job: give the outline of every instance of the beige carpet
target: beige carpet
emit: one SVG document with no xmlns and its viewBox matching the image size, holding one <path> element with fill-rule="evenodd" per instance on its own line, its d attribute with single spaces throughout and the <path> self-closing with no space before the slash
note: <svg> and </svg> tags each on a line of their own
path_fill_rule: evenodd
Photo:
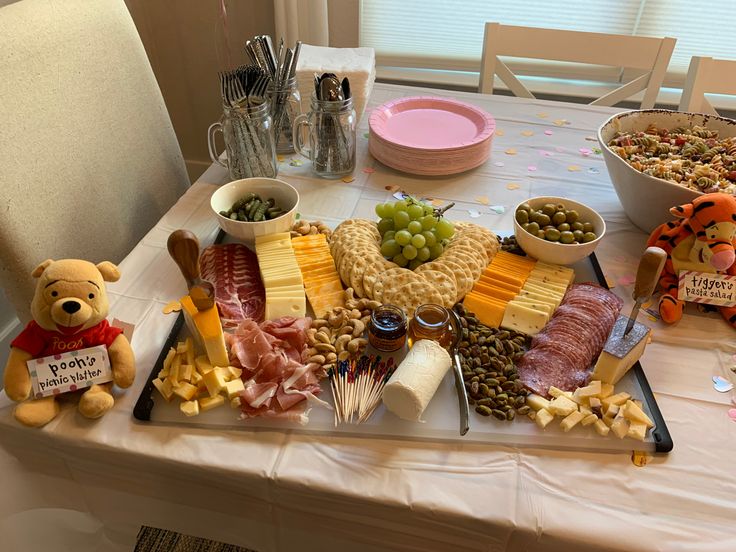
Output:
<svg viewBox="0 0 736 552">
<path fill-rule="evenodd" d="M 238 546 L 210 540 L 147 526 L 142 526 L 137 538 L 135 552 L 256 552 L 256 551 Z"/>
</svg>

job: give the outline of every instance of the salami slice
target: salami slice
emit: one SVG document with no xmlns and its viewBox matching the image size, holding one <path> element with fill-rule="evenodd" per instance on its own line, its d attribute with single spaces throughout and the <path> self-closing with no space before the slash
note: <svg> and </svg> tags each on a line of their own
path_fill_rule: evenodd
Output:
<svg viewBox="0 0 736 552">
<path fill-rule="evenodd" d="M 613 293 L 599 286 L 585 283 L 572 285 L 560 305 L 555 311 L 552 318 L 539 334 L 534 337 L 531 347 L 518 363 L 518 373 L 523 384 L 532 391 L 543 396 L 548 396 L 549 387 L 553 386 L 566 391 L 571 391 L 587 383 L 590 368 L 602 350 L 623 305 L 623 301 Z"/>
<path fill-rule="evenodd" d="M 224 328 L 233 328 L 246 319 L 252 319 L 258 322 L 263 320 L 265 312 L 265 292 L 256 255 L 246 245 L 235 243 L 213 245 L 204 249 L 199 258 L 201 278 L 209 281 L 215 286 L 215 299 Z"/>
</svg>

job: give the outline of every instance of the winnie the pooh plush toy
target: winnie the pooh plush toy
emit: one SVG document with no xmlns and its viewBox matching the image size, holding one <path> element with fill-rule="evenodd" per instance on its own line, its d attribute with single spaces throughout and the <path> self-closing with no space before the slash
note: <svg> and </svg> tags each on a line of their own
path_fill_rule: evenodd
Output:
<svg viewBox="0 0 736 552">
<path fill-rule="evenodd" d="M 4 387 L 9 398 L 19 403 L 14 412 L 15 418 L 22 424 L 33 427 L 40 427 L 51 421 L 59 413 L 59 405 L 55 396 L 30 398 L 32 387 L 27 360 L 100 345 L 107 347 L 114 382 L 93 385 L 81 395 L 78 406 L 79 412 L 87 418 L 99 418 L 112 408 L 114 401 L 111 391 L 112 383 L 124 389 L 132 385 L 135 375 L 135 361 L 132 348 L 120 329 L 110 326 L 106 319 L 109 307 L 104 283 L 117 281 L 121 274 L 115 265 L 106 261 L 95 265 L 85 260 L 65 259 L 56 261 L 46 260 L 34 269 L 32 276 L 38 280 L 31 308 L 32 319 L 11 345 L 11 350 L 4 374 Z"/>
</svg>

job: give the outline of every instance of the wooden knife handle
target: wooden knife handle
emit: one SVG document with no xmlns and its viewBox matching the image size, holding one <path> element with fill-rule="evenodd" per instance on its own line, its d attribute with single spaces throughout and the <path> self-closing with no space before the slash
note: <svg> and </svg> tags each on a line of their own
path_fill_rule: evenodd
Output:
<svg viewBox="0 0 736 552">
<path fill-rule="evenodd" d="M 649 247 L 645 251 L 641 258 L 638 268 L 637 273 L 633 296 L 634 300 L 645 300 L 649 298 L 654 291 L 659 280 L 660 275 L 666 261 L 667 255 L 665 251 L 658 247 Z"/>
<path fill-rule="evenodd" d="M 188 230 L 180 229 L 171 233 L 167 241 L 167 247 L 170 254 L 179 267 L 183 276 L 187 282 L 188 288 L 191 288 L 199 278 L 199 243 L 195 234 Z"/>
</svg>

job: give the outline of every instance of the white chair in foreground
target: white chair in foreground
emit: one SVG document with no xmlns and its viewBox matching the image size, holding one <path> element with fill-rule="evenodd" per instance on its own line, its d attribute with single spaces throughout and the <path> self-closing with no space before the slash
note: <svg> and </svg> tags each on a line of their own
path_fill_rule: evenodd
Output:
<svg viewBox="0 0 736 552">
<path fill-rule="evenodd" d="M 105 260 L 119 262 L 187 189 L 189 182 L 181 152 L 155 78 L 136 29 L 123 0 L 68 0 L 50 3 L 44 0 L 0 1 L 0 179 L 0 282 L 23 323 L 30 318 L 29 307 L 35 284 L 30 274 L 34 267 L 47 258 L 83 258 L 96 263 Z"/>
<path fill-rule="evenodd" d="M 480 93 L 493 94 L 494 74 L 498 76 L 515 96 L 530 98 L 535 97 L 497 56 L 502 56 L 603 65 L 645 71 L 643 75 L 637 77 L 592 102 L 591 105 L 611 106 L 641 91 L 645 91 L 641 106 L 642 110 L 653 107 L 666 72 L 676 41 L 675 37 L 655 38 L 514 26 L 501 25 L 495 22 L 487 22 L 485 26 L 479 88 Z"/>
<path fill-rule="evenodd" d="M 736 60 L 721 60 L 710 57 L 692 56 L 690 63 L 678 111 L 696 112 L 719 115 L 705 96 L 706 93 L 736 95 Z"/>
</svg>

